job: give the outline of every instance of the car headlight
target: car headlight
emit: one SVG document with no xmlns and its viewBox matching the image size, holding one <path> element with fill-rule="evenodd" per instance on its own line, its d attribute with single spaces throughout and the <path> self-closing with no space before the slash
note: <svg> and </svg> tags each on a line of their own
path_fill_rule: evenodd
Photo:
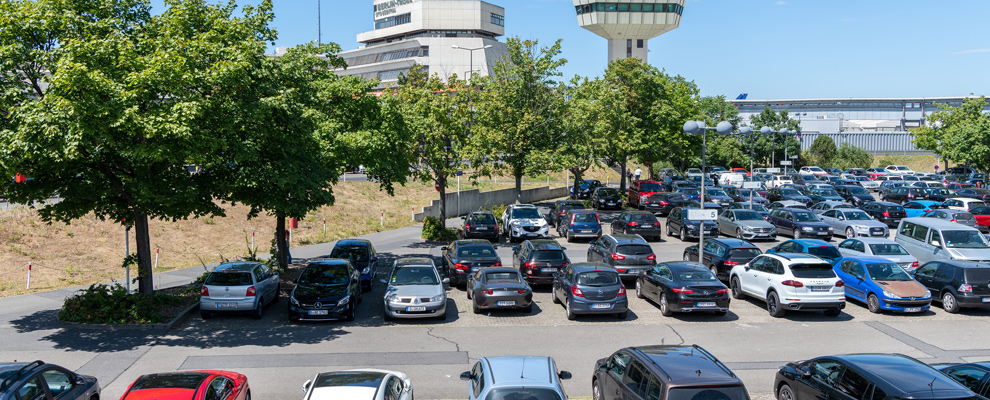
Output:
<svg viewBox="0 0 990 400">
<path fill-rule="evenodd" d="M 442 294 L 440 295 L 434 296 L 430 298 L 430 302 L 436 302 L 443 301 L 445 297 L 446 296 Z"/>
<path fill-rule="evenodd" d="M 830 226 L 831 227 L 828 227 L 829 232 L 833 232 L 834 230 L 834 228 Z"/>
<path fill-rule="evenodd" d="M 814 230 L 814 228 L 810 227 L 804 227 L 803 226 L 802 231 L 811 232 L 815 231 Z"/>
<path fill-rule="evenodd" d="M 511 220 L 510 225 L 514 227 L 518 227 L 519 225 L 519 221 L 512 221 Z"/>
<path fill-rule="evenodd" d="M 349 295 L 347 296 L 346 296 L 339 301 L 337 305 L 340 306 L 342 306 L 348 304 L 350 300 L 350 295 Z"/>
<path fill-rule="evenodd" d="M 889 298 L 894 299 L 901 299 L 901 297 L 895 294 L 885 290 L 883 291 L 883 295 Z"/>
<path fill-rule="evenodd" d="M 870 228 L 866 226 L 854 226 L 853 228 L 858 231 L 869 231 Z"/>
<path fill-rule="evenodd" d="M 395 294 L 393 293 L 386 296 L 385 301 L 389 303 L 394 302 L 395 302 L 398 300 L 398 296 Z"/>
<path fill-rule="evenodd" d="M 927 289 L 925 294 L 922 298 L 926 299 L 931 298 L 931 294 L 929 290 L 928 292 Z"/>
<path fill-rule="evenodd" d="M 363 275 L 370 274 L 371 270 L 371 266 L 364 268 L 361 273 L 362 273 Z"/>
<path fill-rule="evenodd" d="M 300 302 L 293 297 L 290 297 L 289 301 L 291 302 L 289 303 L 295 306 L 300 306 Z"/>
<path fill-rule="evenodd" d="M 753 228 L 748 226 L 740 226 L 741 230 L 745 231 L 750 232 L 754 229 Z"/>
</svg>

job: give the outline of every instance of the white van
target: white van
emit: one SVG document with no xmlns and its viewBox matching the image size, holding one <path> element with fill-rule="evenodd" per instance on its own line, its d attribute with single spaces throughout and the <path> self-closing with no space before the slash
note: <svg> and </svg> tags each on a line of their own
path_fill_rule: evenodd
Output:
<svg viewBox="0 0 990 400">
<path fill-rule="evenodd" d="M 898 227 L 895 241 L 903 247 L 922 264 L 930 261 L 943 260 L 990 261 L 990 244 L 978 229 L 952 222 L 932 218 L 915 217 L 902 219 Z"/>
<path fill-rule="evenodd" d="M 719 184 L 722 186 L 732 186 L 737 188 L 741 188 L 742 184 L 745 180 L 746 176 L 745 174 L 737 173 L 724 173 L 719 176 Z"/>
</svg>

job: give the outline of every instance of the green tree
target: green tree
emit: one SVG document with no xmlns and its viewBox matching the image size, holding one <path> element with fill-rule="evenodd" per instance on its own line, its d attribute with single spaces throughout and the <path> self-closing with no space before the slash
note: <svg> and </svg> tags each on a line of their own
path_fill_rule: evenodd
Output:
<svg viewBox="0 0 990 400">
<path fill-rule="evenodd" d="M 843 143 L 837 150 L 836 155 L 833 160 L 831 167 L 838 168 L 844 170 L 854 168 L 868 168 L 873 162 L 873 156 L 863 149 L 852 145 L 848 143 Z"/>
<path fill-rule="evenodd" d="M 979 126 L 986 117 L 983 111 L 987 105 L 986 98 L 982 96 L 978 98 L 968 98 L 958 107 L 953 107 L 946 104 L 938 104 L 938 109 L 929 116 L 927 125 L 911 130 L 912 141 L 918 148 L 932 151 L 945 160 L 947 167 L 949 160 L 966 163 L 973 159 L 979 159 L 983 142 L 978 141 L 984 137 L 979 131 Z M 967 135 L 966 133 L 976 134 L 976 136 Z"/>
<path fill-rule="evenodd" d="M 786 139 L 786 155 L 798 155 L 800 151 L 800 142 L 792 135 L 784 135 L 777 133 L 767 135 L 756 134 L 756 140 L 755 157 L 761 164 L 775 167 L 771 161 L 778 163 L 784 160 Z M 749 124 L 755 131 L 759 131 L 762 127 L 769 127 L 776 131 L 786 129 L 790 131 L 797 131 L 800 126 L 798 121 L 789 118 L 788 110 L 775 111 L 767 106 L 761 113 L 750 116 Z"/>
<path fill-rule="evenodd" d="M 750 168 L 749 164 L 751 144 L 749 136 L 729 135 L 722 136 L 709 132 L 708 138 L 708 165 L 720 165 L 728 168 L 735 167 Z M 698 101 L 698 106 L 702 113 L 707 126 L 715 126 L 722 121 L 727 121 L 731 123 L 735 132 L 741 125 L 738 109 L 728 102 L 723 95 L 701 97 Z M 697 140 L 699 148 L 701 137 L 692 137 L 693 140 Z M 696 157 L 700 163 L 700 152 Z"/>
<path fill-rule="evenodd" d="M 563 113 L 568 117 L 561 120 L 561 138 L 550 148 L 537 154 L 539 161 L 548 165 L 551 171 L 568 170 L 574 185 L 578 184 L 588 169 L 597 164 L 601 155 L 601 138 L 593 134 L 594 129 L 600 118 L 599 114 L 595 110 L 596 94 L 600 87 L 599 82 L 580 77 L 574 77 L 564 89 L 567 99 Z"/>
<path fill-rule="evenodd" d="M 824 168 L 830 168 L 834 166 L 838 150 L 833 140 L 828 135 L 818 135 L 812 144 L 806 151 L 809 163 Z"/>
</svg>

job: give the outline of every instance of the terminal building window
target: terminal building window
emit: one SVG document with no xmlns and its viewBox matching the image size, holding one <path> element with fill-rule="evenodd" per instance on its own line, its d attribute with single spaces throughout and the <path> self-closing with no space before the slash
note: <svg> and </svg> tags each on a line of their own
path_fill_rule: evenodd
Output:
<svg viewBox="0 0 990 400">
<path fill-rule="evenodd" d="M 491 13 L 491 23 L 495 25 L 502 26 L 504 27 L 504 16 L 493 13 Z"/>
<path fill-rule="evenodd" d="M 588 4 L 575 6 L 576 11 L 578 15 L 595 12 L 633 12 L 666 13 L 675 13 L 682 16 L 684 6 L 673 3 L 663 3 L 659 4 L 649 3 L 629 3 L 607 2 L 596 2 Z"/>
<path fill-rule="evenodd" d="M 407 14 L 398 15 L 381 19 L 375 20 L 375 29 L 382 29 L 412 22 L 411 21 L 411 13 L 405 13 Z"/>
</svg>

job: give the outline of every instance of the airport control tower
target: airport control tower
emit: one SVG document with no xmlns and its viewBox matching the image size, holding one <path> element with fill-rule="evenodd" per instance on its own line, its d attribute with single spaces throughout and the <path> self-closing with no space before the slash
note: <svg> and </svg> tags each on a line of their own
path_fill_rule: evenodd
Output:
<svg viewBox="0 0 990 400">
<path fill-rule="evenodd" d="M 577 15 L 577 19 L 580 26 L 608 40 L 608 62 L 624 58 L 637 57 L 646 62 L 648 53 L 647 40 L 677 28 L 680 22 L 686 0 L 624 0 L 625 2 L 590 0 L 573 0 Z"/>
</svg>

